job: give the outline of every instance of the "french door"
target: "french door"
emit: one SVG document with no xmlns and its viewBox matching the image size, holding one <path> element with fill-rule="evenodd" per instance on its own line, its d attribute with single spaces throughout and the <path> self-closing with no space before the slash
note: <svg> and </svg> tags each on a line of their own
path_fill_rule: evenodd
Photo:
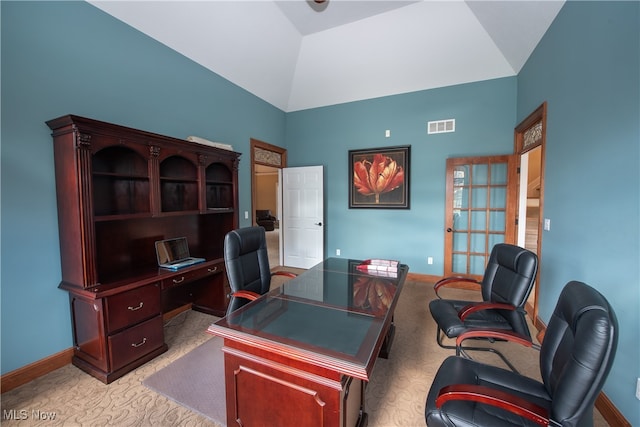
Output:
<svg viewBox="0 0 640 427">
<path fill-rule="evenodd" d="M 446 176 L 446 207 L 444 276 L 462 275 L 482 277 L 492 248 L 497 243 L 514 243 L 516 226 L 517 186 L 517 157 L 513 155 L 458 158 L 447 159 Z"/>
</svg>

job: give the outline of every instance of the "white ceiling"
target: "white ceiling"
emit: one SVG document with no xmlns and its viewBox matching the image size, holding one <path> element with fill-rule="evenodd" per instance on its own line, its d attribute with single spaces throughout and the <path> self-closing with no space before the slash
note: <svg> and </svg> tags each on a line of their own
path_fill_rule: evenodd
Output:
<svg viewBox="0 0 640 427">
<path fill-rule="evenodd" d="M 519 71 L 565 2 L 556 0 L 538 1 L 508 0 L 499 1 L 461 0 L 434 1 L 330 0 L 323 11 L 315 11 L 306 0 L 164 1 L 143 0 L 133 1 L 88 1 L 92 4 L 286 112 L 515 75 Z"/>
</svg>

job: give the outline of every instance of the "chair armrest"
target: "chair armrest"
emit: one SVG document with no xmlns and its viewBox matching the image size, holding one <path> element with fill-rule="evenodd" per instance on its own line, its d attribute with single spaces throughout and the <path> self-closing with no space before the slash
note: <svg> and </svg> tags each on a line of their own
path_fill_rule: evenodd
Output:
<svg viewBox="0 0 640 427">
<path fill-rule="evenodd" d="M 288 278 L 293 278 L 297 277 L 297 274 L 291 272 L 285 271 L 276 271 L 271 273 L 272 276 L 278 275 L 283 276 L 290 277 Z"/>
<path fill-rule="evenodd" d="M 469 304 L 464 307 L 459 311 L 458 315 L 461 321 L 463 321 L 472 313 L 484 310 L 499 309 L 513 311 L 517 310 L 517 308 L 511 304 L 504 303 L 484 302 L 475 303 Z"/>
<path fill-rule="evenodd" d="M 436 402 L 436 407 L 439 408 L 448 401 L 457 400 L 461 400 L 472 401 L 497 407 L 513 413 L 525 418 L 541 426 L 548 426 L 550 422 L 549 419 L 549 414 L 547 410 L 533 403 L 507 393 L 484 386 L 467 384 L 457 384 L 443 387 L 439 392 Z"/>
<path fill-rule="evenodd" d="M 232 297 L 238 297 L 247 299 L 251 301 L 255 300 L 261 296 L 260 294 L 250 291 L 245 290 L 241 290 L 231 294 Z"/>
<path fill-rule="evenodd" d="M 452 276 L 441 279 L 434 284 L 434 290 L 437 297 L 441 299 L 438 293 L 439 289 L 452 283 L 462 282 L 467 283 L 472 283 L 479 286 L 481 285 L 481 282 L 476 279 L 470 277 L 460 276 Z"/>
<path fill-rule="evenodd" d="M 516 343 L 539 350 L 540 346 L 532 342 L 531 340 L 524 336 L 510 331 L 495 329 L 471 329 L 459 334 L 456 338 L 456 346 L 459 350 L 463 341 L 472 338 L 493 338 Z"/>
</svg>

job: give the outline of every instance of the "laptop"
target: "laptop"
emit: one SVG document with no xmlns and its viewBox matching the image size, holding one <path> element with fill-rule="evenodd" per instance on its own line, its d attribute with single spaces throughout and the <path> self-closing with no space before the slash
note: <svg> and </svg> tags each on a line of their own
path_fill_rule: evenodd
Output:
<svg viewBox="0 0 640 427">
<path fill-rule="evenodd" d="M 159 267 L 169 269 L 174 271 L 185 267 L 204 262 L 205 258 L 196 258 L 190 256 L 189 249 L 186 237 L 180 237 L 155 242 L 156 254 Z"/>
</svg>

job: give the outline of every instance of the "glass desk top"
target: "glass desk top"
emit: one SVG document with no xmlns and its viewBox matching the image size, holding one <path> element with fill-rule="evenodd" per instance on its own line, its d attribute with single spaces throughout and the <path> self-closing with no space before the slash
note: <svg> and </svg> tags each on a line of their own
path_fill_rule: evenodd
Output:
<svg viewBox="0 0 640 427">
<path fill-rule="evenodd" d="M 259 298 L 216 322 L 208 329 L 210 333 L 228 338 L 248 341 L 268 347 L 284 354 L 300 353 L 311 361 L 343 367 L 349 375 L 368 379 L 368 375 L 391 321 L 393 312 L 408 270 L 406 265 L 398 265 L 397 277 L 382 277 L 357 271 L 356 267 L 362 261 L 339 258 L 329 258 Z"/>
</svg>

